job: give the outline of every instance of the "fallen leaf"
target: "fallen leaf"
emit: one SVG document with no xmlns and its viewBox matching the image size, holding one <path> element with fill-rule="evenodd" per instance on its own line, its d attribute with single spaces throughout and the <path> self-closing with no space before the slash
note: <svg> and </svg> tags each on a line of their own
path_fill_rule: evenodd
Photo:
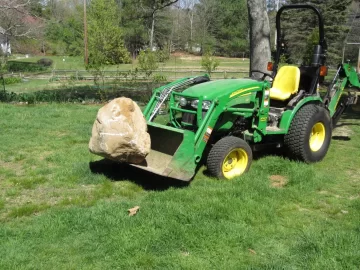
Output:
<svg viewBox="0 0 360 270">
<path fill-rule="evenodd" d="M 184 256 L 188 256 L 191 254 L 189 253 L 190 252 L 184 251 L 180 253 Z"/>
<path fill-rule="evenodd" d="M 252 249 L 248 249 L 252 254 L 257 254 L 255 253 L 257 252 Z"/>
<path fill-rule="evenodd" d="M 139 206 L 135 206 L 135 207 L 128 209 L 129 213 L 129 216 L 133 216 L 137 214 L 137 213 L 140 208 Z"/>
</svg>

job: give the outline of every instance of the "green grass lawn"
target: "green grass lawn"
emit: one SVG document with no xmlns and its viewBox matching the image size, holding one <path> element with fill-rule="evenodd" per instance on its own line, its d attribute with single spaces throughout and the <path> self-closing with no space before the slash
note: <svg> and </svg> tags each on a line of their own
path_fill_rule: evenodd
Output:
<svg viewBox="0 0 360 270">
<path fill-rule="evenodd" d="M 164 63 L 159 63 L 159 68 L 172 69 L 172 68 L 185 69 L 201 69 L 201 63 L 200 65 L 201 57 L 199 56 L 194 56 L 184 54 L 186 55 L 172 55 L 169 60 Z M 52 59 L 53 61 L 52 69 L 59 70 L 65 69 L 66 70 L 85 70 L 83 57 L 77 56 L 46 56 L 46 58 Z M 222 70 L 233 69 L 243 69 L 247 70 L 249 65 L 249 59 L 245 58 L 244 60 L 241 58 L 231 58 L 219 57 L 220 64 L 218 68 Z M 125 71 L 133 69 L 139 66 L 136 60 L 129 64 L 124 64 L 109 66 L 105 69 L 110 70 L 120 70 Z M 39 59 L 44 58 L 44 56 L 34 56 L 27 58 L 19 58 L 13 57 L 8 60 L 13 61 L 29 62 L 36 63 Z"/>
<path fill-rule="evenodd" d="M 221 181 L 207 177 L 202 167 L 189 185 L 164 179 L 130 167 L 105 162 L 88 152 L 88 143 L 93 122 L 100 106 L 88 106 L 65 104 L 54 104 L 30 106 L 20 106 L 0 104 L 0 257 L 0 269 L 359 269 L 360 265 L 360 154 L 360 116 L 352 113 L 345 115 L 336 131 L 328 154 L 322 162 L 309 165 L 292 161 L 270 153 L 255 160 L 249 173 L 232 181 Z M 138 215 L 128 217 L 127 209 L 140 205 Z"/>
<path fill-rule="evenodd" d="M 20 83 L 13 84 L 7 85 L 5 87 L 6 91 L 10 92 L 21 93 L 27 93 L 45 90 L 66 89 L 71 89 L 72 87 L 81 86 L 87 85 L 94 86 L 94 82 L 92 81 L 51 81 L 44 79 L 27 79 Z M 2 85 L 1 84 L 0 89 L 2 89 Z"/>
<path fill-rule="evenodd" d="M 54 81 L 50 82 L 49 79 L 51 75 L 51 69 L 60 70 L 80 70 L 82 76 L 91 76 L 91 74 L 85 70 L 82 57 L 56 56 L 45 56 L 53 60 L 53 65 L 47 72 L 49 78 L 41 79 L 37 78 L 37 74 L 26 73 L 26 79 L 21 83 L 10 85 L 6 85 L 6 90 L 10 92 L 20 93 L 27 92 L 32 92 L 44 90 L 50 90 L 68 87 L 68 80 Z M 181 55 L 172 55 L 168 61 L 159 64 L 158 72 L 155 72 L 154 75 L 160 75 L 165 76 L 168 80 L 173 80 L 184 77 L 189 76 L 203 75 L 206 71 L 201 71 L 201 56 Z M 218 73 L 213 73 L 211 78 L 215 79 L 232 78 L 232 77 L 241 78 L 248 76 L 247 72 L 249 65 L 249 59 L 235 58 L 229 58 L 219 57 L 220 65 L 217 69 Z M 133 70 L 138 66 L 136 60 L 131 64 L 123 64 L 115 66 L 109 66 L 104 70 L 121 72 Z M 17 59 L 15 57 L 11 58 L 10 61 L 16 61 L 37 63 L 36 62 L 44 56 L 37 56 L 33 57 Z M 90 80 L 86 81 L 78 81 L 70 82 L 74 85 L 94 85 L 93 81 Z M 55 77 L 58 76 L 66 75 L 70 76 L 76 74 L 69 72 L 55 72 Z M 43 77 L 45 72 L 41 72 Z"/>
<path fill-rule="evenodd" d="M 18 93 L 39 91 L 44 90 L 63 89 L 75 86 L 94 85 L 93 81 L 89 80 L 85 81 L 77 81 L 65 80 L 49 81 L 51 69 L 60 70 L 73 70 L 74 72 L 65 72 L 59 71 L 54 73 L 56 77 L 66 75 L 75 77 L 75 70 L 80 70 L 79 76 L 91 76 L 91 74 L 85 70 L 82 57 L 56 56 L 46 56 L 53 60 L 53 67 L 47 71 L 49 78 L 41 79 L 34 75 L 26 74 L 26 79 L 21 83 L 6 86 L 6 91 Z M 158 70 L 152 75 L 160 75 L 171 81 L 182 77 L 202 75 L 206 72 L 202 70 L 200 62 L 202 57 L 183 54 L 174 54 L 164 63 L 160 63 Z M 241 78 L 248 77 L 249 59 L 219 57 L 220 64 L 216 71 L 211 75 L 212 79 L 237 78 Z M 126 71 L 133 70 L 138 66 L 136 60 L 131 64 L 123 64 L 116 66 L 107 66 L 106 70 L 115 72 L 107 75 L 116 75 L 116 71 L 120 73 Z M 13 58 L 11 61 L 35 62 L 44 57 L 36 56 L 37 57 L 23 58 L 19 59 Z M 335 74 L 335 70 L 330 70 L 325 80 L 330 83 Z M 144 74 L 138 74 L 139 77 Z"/>
</svg>

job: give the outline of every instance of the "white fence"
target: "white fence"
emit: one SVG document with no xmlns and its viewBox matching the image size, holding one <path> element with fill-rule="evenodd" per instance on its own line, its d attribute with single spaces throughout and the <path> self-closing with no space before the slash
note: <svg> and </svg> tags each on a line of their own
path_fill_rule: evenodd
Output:
<svg viewBox="0 0 360 270">
<path fill-rule="evenodd" d="M 167 69 L 155 70 L 148 78 L 143 72 L 131 70 L 127 71 L 123 70 L 118 71 L 110 70 L 101 71 L 99 74 L 92 73 L 86 70 L 54 70 L 47 72 L 31 73 L 18 73 L 6 74 L 5 77 L 18 76 L 23 78 L 57 80 L 93 80 L 96 78 L 107 80 L 136 81 L 152 80 L 154 78 L 170 81 L 187 76 L 197 76 L 206 74 L 206 71 L 199 69 L 193 69 L 180 68 L 176 69 Z M 216 70 L 211 73 L 212 79 L 237 78 L 242 78 L 248 76 L 249 72 L 242 70 Z"/>
</svg>

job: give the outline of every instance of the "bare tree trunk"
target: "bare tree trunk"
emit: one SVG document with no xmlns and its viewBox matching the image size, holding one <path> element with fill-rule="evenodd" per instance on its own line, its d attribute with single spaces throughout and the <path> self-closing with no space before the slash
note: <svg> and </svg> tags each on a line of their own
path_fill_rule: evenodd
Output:
<svg viewBox="0 0 360 270">
<path fill-rule="evenodd" d="M 87 15 L 87 4 L 86 0 L 84 0 L 83 4 L 84 20 L 84 63 L 86 67 L 89 63 L 89 59 L 88 42 L 88 38 Z"/>
<path fill-rule="evenodd" d="M 266 8 L 266 0 L 247 0 L 248 11 L 249 15 L 250 35 L 250 70 L 258 70 L 266 72 L 267 67 L 267 63 L 271 60 L 270 37 L 270 32 L 269 21 Z M 259 73 L 254 74 L 256 77 L 261 76 Z"/>
<path fill-rule="evenodd" d="M 45 46 L 45 42 L 42 38 L 42 44 L 43 56 L 46 56 L 46 50 Z"/>
<path fill-rule="evenodd" d="M 194 17 L 195 9 L 194 11 L 195 2 L 198 0 L 183 0 L 184 7 L 187 11 L 187 13 L 190 25 L 190 39 L 188 40 L 188 44 L 189 52 L 193 52 L 193 31 Z"/>
<path fill-rule="evenodd" d="M 171 5 L 176 3 L 179 0 L 152 0 L 152 6 L 150 10 L 151 10 L 152 14 L 151 16 L 152 20 L 150 34 L 150 42 L 149 42 L 151 50 L 152 50 L 153 45 L 154 41 L 154 34 L 155 22 L 156 12 L 165 8 Z"/>
<path fill-rule="evenodd" d="M 190 24 L 190 42 L 189 46 L 190 48 L 190 52 L 193 52 L 193 21 L 194 13 L 192 10 L 190 16 L 189 14 Z"/>
<path fill-rule="evenodd" d="M 155 19 L 155 10 L 152 15 L 152 22 L 150 36 L 150 50 L 153 50 L 153 43 L 154 35 Z"/>
</svg>

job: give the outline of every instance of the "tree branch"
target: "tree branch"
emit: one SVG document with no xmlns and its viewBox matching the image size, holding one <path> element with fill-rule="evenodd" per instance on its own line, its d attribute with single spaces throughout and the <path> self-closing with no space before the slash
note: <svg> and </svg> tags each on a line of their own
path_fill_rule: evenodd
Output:
<svg viewBox="0 0 360 270">
<path fill-rule="evenodd" d="M 30 0 L 28 0 L 24 3 L 22 3 L 20 4 L 15 1 L 5 4 L 7 5 L 1 4 L 0 5 L 0 11 L 1 9 L 10 10 L 15 10 L 21 13 L 24 13 L 24 11 L 20 9 L 23 8 L 29 5 L 30 4 Z"/>
<path fill-rule="evenodd" d="M 164 4 L 157 7 L 156 10 L 159 10 L 171 5 L 176 3 L 177 2 L 179 1 L 177 0 L 173 0 L 169 2 Z"/>
</svg>

